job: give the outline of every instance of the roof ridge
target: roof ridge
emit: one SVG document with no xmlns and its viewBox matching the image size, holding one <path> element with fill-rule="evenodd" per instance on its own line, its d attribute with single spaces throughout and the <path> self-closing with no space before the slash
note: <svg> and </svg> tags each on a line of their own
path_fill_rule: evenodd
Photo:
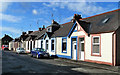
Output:
<svg viewBox="0 0 120 75">
<path fill-rule="evenodd" d="M 78 20 L 83 20 L 89 18 L 95 17 L 101 15 L 113 12 L 120 10 L 120 9 L 115 9 L 117 10 L 114 10 L 106 12 L 99 14 L 98 14 L 88 17 L 80 19 Z"/>
<path fill-rule="evenodd" d="M 64 25 L 70 23 L 71 23 L 71 21 L 63 24 L 60 25 Z"/>
</svg>

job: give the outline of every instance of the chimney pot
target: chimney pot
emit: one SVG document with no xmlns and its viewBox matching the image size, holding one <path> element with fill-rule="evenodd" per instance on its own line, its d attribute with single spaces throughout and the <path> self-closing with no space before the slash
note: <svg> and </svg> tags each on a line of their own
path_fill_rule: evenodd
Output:
<svg viewBox="0 0 120 75">
<path fill-rule="evenodd" d="M 39 31 L 42 31 L 42 28 L 39 28 Z"/>
</svg>

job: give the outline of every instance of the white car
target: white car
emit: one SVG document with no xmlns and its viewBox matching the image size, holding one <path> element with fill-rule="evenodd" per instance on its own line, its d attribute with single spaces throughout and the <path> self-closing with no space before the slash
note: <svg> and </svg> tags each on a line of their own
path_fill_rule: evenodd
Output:
<svg viewBox="0 0 120 75">
<path fill-rule="evenodd" d="M 16 51 L 16 53 L 19 53 L 17 54 L 21 53 L 25 53 L 27 52 L 23 49 L 25 48 L 17 48 Z"/>
</svg>

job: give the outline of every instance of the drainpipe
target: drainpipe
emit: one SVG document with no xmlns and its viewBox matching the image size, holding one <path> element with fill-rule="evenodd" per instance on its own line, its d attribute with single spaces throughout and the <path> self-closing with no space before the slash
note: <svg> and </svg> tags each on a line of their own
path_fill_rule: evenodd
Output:
<svg viewBox="0 0 120 75">
<path fill-rule="evenodd" d="M 116 35 L 115 31 L 112 35 L 113 39 L 112 38 L 113 43 L 112 41 L 113 45 L 111 46 L 113 46 L 112 55 L 113 56 L 112 59 L 112 65 L 115 66 L 116 64 Z"/>
</svg>

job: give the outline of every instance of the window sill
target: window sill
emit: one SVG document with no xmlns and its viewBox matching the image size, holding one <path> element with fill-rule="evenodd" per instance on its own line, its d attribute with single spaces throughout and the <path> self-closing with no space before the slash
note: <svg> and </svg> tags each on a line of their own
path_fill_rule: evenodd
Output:
<svg viewBox="0 0 120 75">
<path fill-rule="evenodd" d="M 62 51 L 62 53 L 67 53 L 67 51 Z"/>
<path fill-rule="evenodd" d="M 101 57 L 101 54 L 91 54 L 91 56 L 96 56 Z"/>
</svg>

